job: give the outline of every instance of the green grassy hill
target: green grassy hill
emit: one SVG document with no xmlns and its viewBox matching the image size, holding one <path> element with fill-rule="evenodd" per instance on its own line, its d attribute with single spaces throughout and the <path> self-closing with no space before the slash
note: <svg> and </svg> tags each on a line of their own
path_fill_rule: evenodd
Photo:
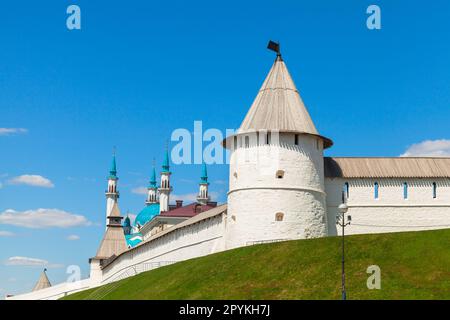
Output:
<svg viewBox="0 0 450 320">
<path fill-rule="evenodd" d="M 336 237 L 318 239 L 291 241 L 269 244 L 250 246 L 178 263 L 143 273 L 106 286 L 70 295 L 65 299 L 312 299 L 340 299 L 341 271 L 341 239 Z M 350 236 L 346 238 L 346 266 L 348 299 L 450 299 L 450 230 Z M 369 275 L 366 271 L 367 267 L 374 264 L 381 268 L 381 290 L 368 290 L 366 284 Z"/>
</svg>

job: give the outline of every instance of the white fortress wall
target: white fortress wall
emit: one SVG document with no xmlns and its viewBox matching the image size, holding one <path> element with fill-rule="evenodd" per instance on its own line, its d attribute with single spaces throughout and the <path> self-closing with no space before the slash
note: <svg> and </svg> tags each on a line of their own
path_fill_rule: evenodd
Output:
<svg viewBox="0 0 450 320">
<path fill-rule="evenodd" d="M 216 208 L 209 210 L 157 234 L 149 237 L 136 247 L 121 254 L 102 269 L 101 276 L 70 283 L 63 283 L 41 290 L 6 298 L 10 300 L 55 300 L 78 291 L 82 291 L 135 275 L 142 272 L 172 263 L 216 253 L 224 250 L 225 219 L 227 206 L 223 205 Z"/>
<path fill-rule="evenodd" d="M 388 232 L 415 231 L 450 228 L 450 179 L 444 178 L 394 178 L 370 179 L 354 178 L 350 179 L 340 178 L 325 178 L 325 186 L 327 197 L 328 221 L 329 235 L 341 234 L 341 228 L 336 229 L 335 218 L 337 211 L 337 207 L 341 202 L 344 183 L 349 182 L 349 195 L 346 202 L 349 207 L 347 215 L 352 215 L 351 225 L 345 228 L 346 234 L 380 233 Z M 375 182 L 379 183 L 378 199 L 375 198 Z M 404 199 L 404 182 L 408 185 L 407 199 Z M 433 198 L 433 183 L 436 183 L 436 198 Z"/>
<path fill-rule="evenodd" d="M 102 269 L 102 284 L 118 280 L 126 276 L 130 276 L 160 266 L 176 262 L 207 255 L 224 250 L 224 229 L 226 206 L 220 206 L 220 207 L 204 212 L 194 217 L 146 239 L 139 245 L 123 253 L 116 258 Z"/>
<path fill-rule="evenodd" d="M 75 282 L 66 282 L 62 283 L 40 290 L 18 295 L 6 298 L 6 300 L 56 300 L 61 298 L 65 296 L 76 292 L 93 288 L 100 285 L 100 283 L 95 283 L 89 278 Z"/>
</svg>

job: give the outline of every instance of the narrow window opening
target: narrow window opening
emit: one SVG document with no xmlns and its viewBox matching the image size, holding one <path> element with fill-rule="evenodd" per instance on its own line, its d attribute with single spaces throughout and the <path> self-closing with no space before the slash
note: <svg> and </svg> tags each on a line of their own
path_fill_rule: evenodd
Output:
<svg viewBox="0 0 450 320">
<path fill-rule="evenodd" d="M 297 133 L 295 136 L 295 145 L 298 145 L 299 143 L 299 137 Z"/>
<path fill-rule="evenodd" d="M 349 183 L 347 182 L 345 182 L 344 186 L 344 190 L 345 198 L 348 199 L 349 197 Z"/>
<path fill-rule="evenodd" d="M 276 178 L 278 179 L 282 179 L 284 176 L 284 171 L 282 170 L 278 170 L 276 173 Z"/>
<path fill-rule="evenodd" d="M 249 148 L 249 136 L 245 136 L 245 148 Z"/>
<path fill-rule="evenodd" d="M 377 199 L 379 198 L 379 186 L 378 182 L 375 182 L 374 187 L 374 198 Z"/>
<path fill-rule="evenodd" d="M 433 182 L 433 199 L 436 199 L 437 197 L 437 186 L 436 182 Z"/>
<path fill-rule="evenodd" d="M 408 199 L 408 186 L 407 182 L 404 182 L 403 187 L 403 195 L 404 199 Z"/>
<path fill-rule="evenodd" d="M 275 217 L 275 221 L 283 221 L 284 215 L 283 213 L 279 212 L 277 213 L 276 213 Z"/>
</svg>

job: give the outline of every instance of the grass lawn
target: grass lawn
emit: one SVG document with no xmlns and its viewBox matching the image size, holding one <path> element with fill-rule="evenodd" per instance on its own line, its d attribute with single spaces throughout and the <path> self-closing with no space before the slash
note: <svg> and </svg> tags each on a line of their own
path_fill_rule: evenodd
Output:
<svg viewBox="0 0 450 320">
<path fill-rule="evenodd" d="M 65 299 L 249 299 L 341 299 L 341 237 L 330 237 L 317 239 L 290 241 L 278 243 L 249 246 L 186 261 L 146 272 L 110 285 L 81 292 L 65 297 Z M 445 230 L 350 236 L 346 237 L 346 255 L 347 299 L 450 299 L 450 229 Z M 369 290 L 365 284 L 370 275 L 365 271 L 369 265 L 378 265 L 381 269 L 381 290 Z"/>
</svg>

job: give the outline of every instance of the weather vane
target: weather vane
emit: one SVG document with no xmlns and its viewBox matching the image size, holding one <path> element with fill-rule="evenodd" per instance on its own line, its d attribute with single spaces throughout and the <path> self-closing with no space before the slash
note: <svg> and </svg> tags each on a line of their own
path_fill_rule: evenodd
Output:
<svg viewBox="0 0 450 320">
<path fill-rule="evenodd" d="M 280 48 L 280 44 L 279 42 L 275 42 L 271 40 L 270 40 L 267 47 L 268 49 L 273 51 L 277 53 L 277 56 L 281 56 Z"/>
</svg>

